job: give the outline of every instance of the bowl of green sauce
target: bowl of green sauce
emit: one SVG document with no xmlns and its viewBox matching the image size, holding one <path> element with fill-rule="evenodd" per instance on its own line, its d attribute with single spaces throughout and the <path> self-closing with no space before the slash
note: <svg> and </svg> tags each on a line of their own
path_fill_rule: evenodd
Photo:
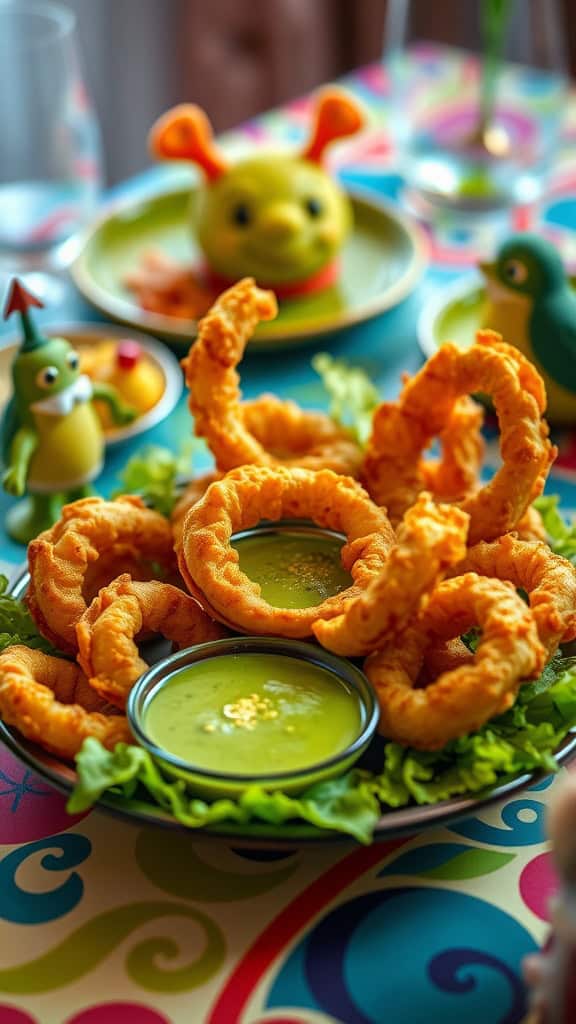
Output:
<svg viewBox="0 0 576 1024">
<path fill-rule="evenodd" d="M 274 608 L 303 609 L 316 606 L 353 585 L 353 578 L 341 563 L 341 550 L 347 540 L 344 535 L 306 520 L 281 520 L 273 523 L 262 523 L 252 528 L 233 534 L 229 543 L 238 552 L 240 569 L 251 581 L 259 583 L 262 598 Z"/>
<path fill-rule="evenodd" d="M 184 779 L 200 796 L 211 799 L 223 796 L 236 796 L 251 784 L 295 794 L 318 782 L 344 773 L 361 755 L 373 737 L 379 718 L 378 703 L 370 684 L 359 668 L 311 643 L 266 637 L 240 637 L 206 643 L 178 652 L 157 663 L 140 678 L 131 691 L 127 707 L 128 720 L 137 741 L 146 748 L 166 773 Z"/>
</svg>

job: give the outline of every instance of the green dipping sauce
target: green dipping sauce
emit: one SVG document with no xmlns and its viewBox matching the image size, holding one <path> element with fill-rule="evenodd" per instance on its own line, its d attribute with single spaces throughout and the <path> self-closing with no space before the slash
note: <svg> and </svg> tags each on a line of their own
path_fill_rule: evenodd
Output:
<svg viewBox="0 0 576 1024">
<path fill-rule="evenodd" d="M 241 653 L 210 657 L 196 662 L 173 674 L 150 700 L 143 723 L 144 730 L 151 741 L 167 752 L 200 769 L 238 775 L 270 775 L 306 768 L 330 758 L 344 750 L 358 737 L 364 723 L 364 710 L 358 695 L 350 685 L 331 672 L 307 661 L 286 655 L 259 653 Z"/>
<path fill-rule="evenodd" d="M 340 553 L 343 543 L 339 538 L 313 533 L 283 530 L 232 539 L 232 545 L 239 553 L 239 568 L 251 580 L 260 585 L 262 598 L 273 607 L 292 609 L 303 609 L 315 606 L 351 586 L 353 581 L 350 575 L 342 566 Z"/>
</svg>

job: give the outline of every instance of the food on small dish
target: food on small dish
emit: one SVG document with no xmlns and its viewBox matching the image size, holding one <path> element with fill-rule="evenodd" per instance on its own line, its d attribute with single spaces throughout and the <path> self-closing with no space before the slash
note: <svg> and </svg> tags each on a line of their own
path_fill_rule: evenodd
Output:
<svg viewBox="0 0 576 1024">
<path fill-rule="evenodd" d="M 383 567 L 388 552 L 394 542 L 394 534 L 384 512 L 373 503 L 360 485 L 350 478 L 338 476 L 329 470 L 313 471 L 299 468 L 246 466 L 231 472 L 210 486 L 200 501 L 190 509 L 184 521 L 177 553 L 181 572 L 190 591 L 212 615 L 233 627 L 257 634 L 273 634 L 297 638 L 310 636 L 314 621 L 339 614 L 347 601 L 366 587 L 368 583 Z M 262 598 L 259 586 L 240 571 L 238 554 L 231 545 L 232 535 L 258 524 L 264 518 L 272 523 L 287 519 L 305 519 L 346 536 L 347 542 L 342 550 L 342 563 L 352 576 L 353 586 L 310 608 L 277 609 Z"/>
<path fill-rule="evenodd" d="M 455 573 L 473 572 L 486 576 L 509 581 L 526 593 L 537 627 L 540 640 L 550 656 L 557 650 L 559 643 L 573 640 L 576 636 L 576 569 L 568 560 L 552 552 L 546 544 L 540 541 L 525 541 L 512 534 L 507 534 L 490 543 L 480 542 L 469 549 L 463 562 L 455 568 Z"/>
<path fill-rule="evenodd" d="M 455 506 L 436 505 L 425 491 L 407 512 L 398 529 L 396 543 L 390 550 L 381 572 L 371 580 L 367 587 L 346 605 L 340 614 L 328 620 L 318 620 L 312 627 L 314 634 L 323 646 L 340 655 L 358 656 L 387 645 L 402 631 L 417 614 L 423 602 L 450 567 L 461 561 L 465 554 L 469 517 Z"/>
<path fill-rule="evenodd" d="M 80 370 L 94 381 L 103 382 L 113 387 L 118 395 L 141 415 L 151 410 L 161 399 L 166 387 L 165 377 L 160 367 L 148 355 L 138 341 L 130 339 L 104 338 L 100 341 L 79 347 Z M 104 430 L 109 429 L 114 425 L 107 407 L 97 400 L 95 407 Z"/>
<path fill-rule="evenodd" d="M 222 627 L 213 622 L 193 598 L 169 584 L 158 581 L 136 582 L 127 574 L 122 574 L 101 590 L 76 624 L 79 663 L 91 685 L 103 698 L 118 707 L 124 708 L 132 685 L 148 666 L 139 654 L 135 638 L 142 633 L 158 633 L 180 648 L 189 647 L 206 641 L 218 639 L 224 635 Z"/>
<path fill-rule="evenodd" d="M 222 641 L 179 653 L 154 666 L 135 685 L 128 702 L 128 716 L 135 734 L 168 774 L 187 781 L 204 797 L 237 796 L 249 780 L 252 785 L 291 794 L 343 772 L 362 754 L 375 730 L 378 714 L 375 697 L 360 669 L 309 644 L 268 638 L 246 637 Z"/>
<path fill-rule="evenodd" d="M 157 248 L 148 248 L 141 253 L 138 265 L 123 276 L 123 284 L 134 296 L 142 310 L 166 316 L 194 321 L 198 318 L 205 315 L 217 296 L 217 289 L 200 280 L 198 273 L 190 266 L 182 266 Z"/>
<path fill-rule="evenodd" d="M 439 583 L 419 618 L 404 630 L 393 643 L 369 656 L 365 663 L 365 672 L 377 692 L 381 713 L 379 730 L 385 737 L 421 750 L 436 750 L 457 737 L 476 730 L 492 717 L 503 712 L 513 704 L 521 682 L 538 673 L 545 663 L 545 650 L 540 642 L 532 612 L 517 594 L 512 584 L 470 573 Z M 446 672 L 421 687 L 417 685 L 427 648 L 434 643 L 459 637 L 475 626 L 480 626 L 481 634 L 473 660 Z"/>
<path fill-rule="evenodd" d="M 63 652 L 75 654 L 77 650 L 75 626 L 88 606 L 84 586 L 89 583 L 89 594 L 94 591 L 93 572 L 97 573 L 98 585 L 108 582 L 98 570 L 98 559 L 103 555 L 114 579 L 126 564 L 132 570 L 141 565 L 145 576 L 149 576 L 151 564 L 155 563 L 170 572 L 173 566 L 172 534 L 168 520 L 145 506 L 139 497 L 127 495 L 111 501 L 95 497 L 82 499 L 64 507 L 59 520 L 48 530 L 31 542 L 28 548 L 28 561 L 31 579 L 27 599 L 28 606 L 41 633 Z"/>
<path fill-rule="evenodd" d="M 269 465 L 291 465 L 312 469 L 329 468 L 339 473 L 358 475 L 362 457 L 360 449 L 346 429 L 340 427 L 328 416 L 319 412 L 304 410 L 291 401 L 284 402 L 272 395 L 264 395 L 254 402 L 242 403 L 236 367 L 242 358 L 246 344 L 259 321 L 272 319 L 278 310 L 273 293 L 260 290 L 251 279 L 244 279 L 221 295 L 199 326 L 198 336 L 183 363 L 186 381 L 190 390 L 189 407 L 194 418 L 196 435 L 206 439 L 219 471 L 224 472 L 246 464 Z"/>
<path fill-rule="evenodd" d="M 104 713 L 105 704 L 90 687 L 78 665 L 20 645 L 13 645 L 0 653 L 0 715 L 5 722 L 16 727 L 22 735 L 61 758 L 72 760 L 79 751 L 86 737 L 96 737 L 107 749 L 113 749 L 120 742 L 131 742 L 132 735 L 125 718 L 121 715 Z"/>
<path fill-rule="evenodd" d="M 549 467 L 557 452 L 548 439 L 548 427 L 544 419 L 545 397 L 542 381 L 534 367 L 515 349 L 503 342 L 500 336 L 488 330 L 477 333 L 476 344 L 464 352 L 449 344 L 443 346 L 405 386 L 398 402 L 384 402 L 375 413 L 363 474 L 367 489 L 377 503 L 386 506 L 393 523 L 397 523 L 425 485 L 422 452 L 447 427 L 458 399 L 471 393 L 484 392 L 493 400 L 501 431 L 500 447 L 503 463 L 491 481 L 459 502 L 471 518 L 469 541 L 491 540 L 515 528 L 534 499 L 541 493 Z"/>
<path fill-rule="evenodd" d="M 289 522 L 266 526 L 258 526 L 231 537 L 231 545 L 238 553 L 240 571 L 259 585 L 262 598 L 275 608 L 301 608 L 312 607 L 352 586 L 352 577 L 342 564 L 341 551 L 346 537 L 312 525 Z"/>
</svg>

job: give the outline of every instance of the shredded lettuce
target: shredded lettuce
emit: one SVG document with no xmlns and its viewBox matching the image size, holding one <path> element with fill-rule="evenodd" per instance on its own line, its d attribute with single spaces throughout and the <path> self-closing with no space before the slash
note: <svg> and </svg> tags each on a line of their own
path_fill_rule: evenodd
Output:
<svg viewBox="0 0 576 1024">
<path fill-rule="evenodd" d="M 545 495 L 535 500 L 534 506 L 541 514 L 551 549 L 576 565 L 576 518 L 570 524 L 565 521 L 559 511 L 559 497 Z"/>
<path fill-rule="evenodd" d="M 410 803 L 431 804 L 459 795 L 476 793 L 517 775 L 538 770 L 552 773 L 557 767 L 554 752 L 576 722 L 576 659 L 553 658 L 538 681 L 525 685 L 513 708 L 490 722 L 477 732 L 461 738 L 434 752 L 417 751 L 394 743 L 385 743 L 382 768 L 374 773 L 358 767 L 338 778 L 317 784 L 297 797 L 278 792 L 268 792 L 257 786 L 248 787 L 237 800 L 221 799 L 210 803 L 196 798 L 183 781 L 166 778 L 144 748 L 119 743 L 114 752 L 106 751 L 96 739 L 87 739 L 77 758 L 78 781 L 67 807 L 72 814 L 89 808 L 107 789 L 130 800 L 144 790 L 148 799 L 165 809 L 186 827 L 197 828 L 224 822 L 243 824 L 260 821 L 278 824 L 299 821 L 351 835 L 362 843 L 369 843 L 383 807 L 399 808 Z"/>
<path fill-rule="evenodd" d="M 312 367 L 319 375 L 330 398 L 329 414 L 338 423 L 349 428 L 360 444 L 365 444 L 371 432 L 373 413 L 380 401 L 377 389 L 365 371 L 359 367 L 352 366 L 342 360 L 337 360 L 326 353 L 320 353 L 312 358 Z"/>
<path fill-rule="evenodd" d="M 134 493 L 140 495 L 149 506 L 164 515 L 169 517 L 180 493 L 180 483 L 183 478 L 190 476 L 193 441 L 178 454 L 164 447 L 151 445 L 144 448 L 129 459 L 119 476 L 122 486 L 114 494 Z"/>
<path fill-rule="evenodd" d="M 4 575 L 0 575 L 0 651 L 13 644 L 21 644 L 50 653 L 54 653 L 54 649 L 50 643 L 41 636 L 27 608 L 22 602 L 6 592 L 8 587 L 8 580 Z"/>
</svg>

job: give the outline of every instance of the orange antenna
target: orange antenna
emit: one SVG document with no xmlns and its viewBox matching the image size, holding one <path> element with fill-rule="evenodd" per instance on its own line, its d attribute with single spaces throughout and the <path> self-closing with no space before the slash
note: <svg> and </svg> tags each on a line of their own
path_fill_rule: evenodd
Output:
<svg viewBox="0 0 576 1024">
<path fill-rule="evenodd" d="M 314 114 L 311 136 L 302 153 L 303 158 L 316 162 L 321 162 L 326 148 L 336 140 L 356 133 L 364 126 L 364 117 L 360 108 L 345 92 L 335 89 L 327 89 L 320 94 Z"/>
<path fill-rule="evenodd" d="M 168 111 L 155 122 L 149 134 L 149 146 L 153 155 L 160 159 L 186 159 L 198 164 L 204 171 L 208 180 L 213 181 L 220 177 L 228 168 L 227 162 L 214 143 L 211 125 L 204 111 L 194 104 L 181 104 Z"/>
</svg>

